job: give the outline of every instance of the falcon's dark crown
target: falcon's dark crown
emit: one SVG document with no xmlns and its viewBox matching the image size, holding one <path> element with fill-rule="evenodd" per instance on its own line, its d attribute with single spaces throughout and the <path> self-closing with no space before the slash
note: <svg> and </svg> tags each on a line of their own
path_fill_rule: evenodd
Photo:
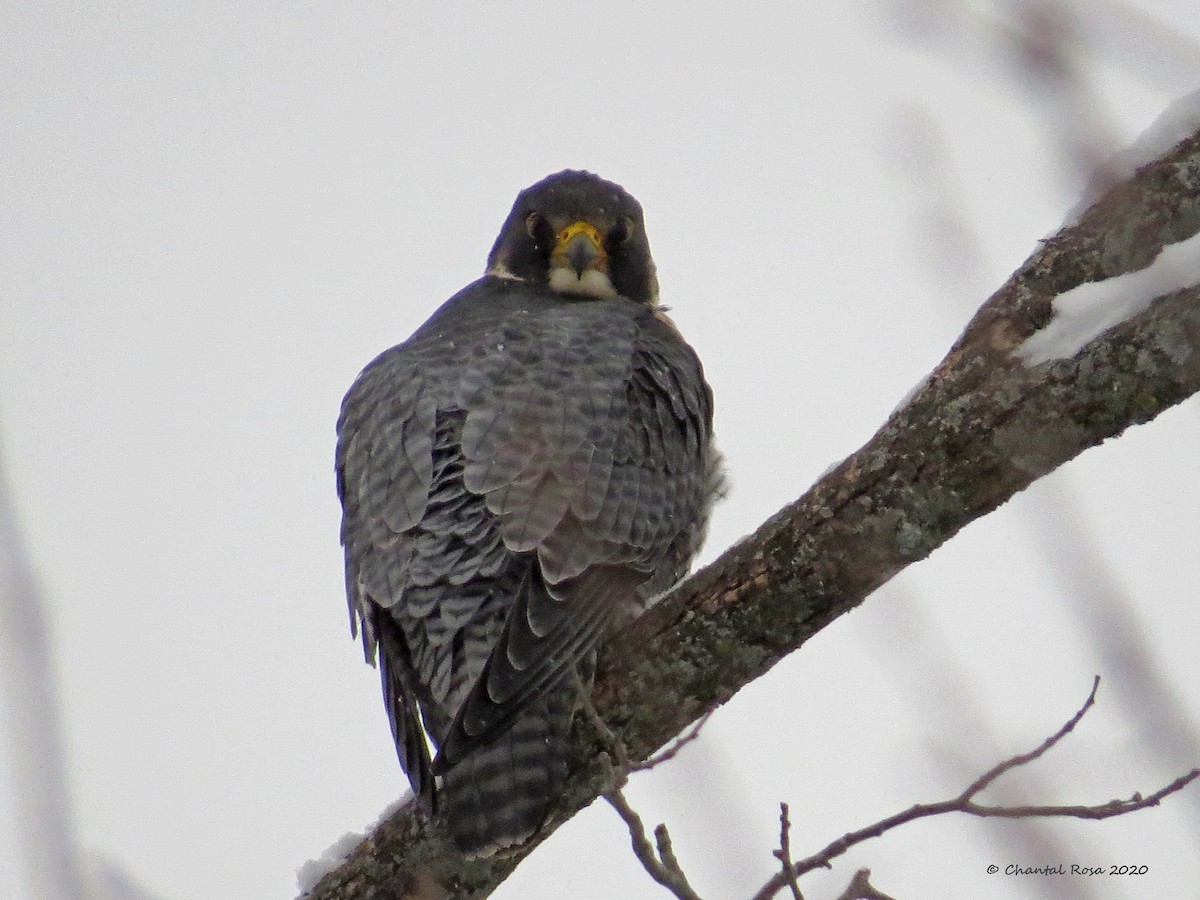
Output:
<svg viewBox="0 0 1200 900">
<path fill-rule="evenodd" d="M 619 185 L 584 171 L 566 170 L 550 176 L 520 193 L 488 257 L 488 274 L 544 284 L 561 293 L 583 297 L 621 296 L 650 305 L 658 302 L 658 287 L 656 273 L 645 232 L 642 206 Z"/>
</svg>

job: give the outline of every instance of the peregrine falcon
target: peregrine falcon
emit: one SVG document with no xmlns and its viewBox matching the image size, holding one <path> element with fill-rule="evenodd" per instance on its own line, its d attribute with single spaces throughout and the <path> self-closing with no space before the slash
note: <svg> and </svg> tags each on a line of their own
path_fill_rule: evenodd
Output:
<svg viewBox="0 0 1200 900">
<path fill-rule="evenodd" d="M 400 762 L 423 809 L 443 818 L 462 852 L 481 856 L 521 843 L 537 830 L 566 775 L 565 744 L 579 692 L 589 682 L 597 645 L 685 574 L 705 535 L 710 507 L 722 488 L 721 462 L 712 440 L 712 395 L 699 360 L 658 303 L 658 285 L 639 203 L 622 188 L 587 172 L 567 170 L 521 191 L 488 257 L 486 274 L 449 299 L 405 342 L 384 352 L 364 369 L 342 402 L 336 462 L 352 632 L 360 627 L 369 663 L 378 653 L 384 700 Z"/>
</svg>

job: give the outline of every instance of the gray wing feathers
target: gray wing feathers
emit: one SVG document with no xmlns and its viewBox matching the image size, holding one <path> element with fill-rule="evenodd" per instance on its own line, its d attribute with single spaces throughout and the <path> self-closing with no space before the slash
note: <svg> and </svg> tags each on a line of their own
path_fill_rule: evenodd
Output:
<svg viewBox="0 0 1200 900">
<path fill-rule="evenodd" d="M 469 755 L 475 748 L 489 744 L 542 695 L 566 682 L 579 663 L 616 624 L 646 575 L 628 570 L 600 567 L 562 586 L 552 595 L 540 579 L 533 578 L 526 584 L 474 689 L 470 692 L 443 742 L 435 771 L 443 771 Z"/>
<path fill-rule="evenodd" d="M 484 496 L 488 509 L 499 518 L 505 543 L 514 552 L 538 550 L 569 513 L 584 520 L 595 516 L 597 500 L 607 489 L 621 394 L 631 375 L 635 322 L 623 317 L 607 323 L 598 319 L 594 330 L 578 328 L 579 309 L 569 315 L 551 313 L 539 319 L 537 335 L 521 335 L 509 327 L 482 344 L 505 348 L 478 360 L 464 378 L 454 400 L 467 412 L 462 441 L 467 489 Z M 543 559 L 544 575 L 553 582 L 577 573 L 558 570 Z"/>
<path fill-rule="evenodd" d="M 637 346 L 633 342 L 606 349 L 626 366 L 617 385 L 603 385 L 603 397 L 592 393 L 594 368 L 578 365 L 553 398 L 531 410 L 509 410 L 507 417 L 527 416 L 521 427 L 488 429 L 488 435 L 539 434 L 543 444 L 524 457 L 524 468 L 486 495 L 489 508 L 518 531 L 504 533 L 511 548 L 536 550 L 539 566 L 526 584 L 477 685 L 468 696 L 443 744 L 439 766 L 450 765 L 507 727 L 535 697 L 564 678 L 603 637 L 630 616 L 648 583 L 657 591 L 678 579 L 696 544 L 694 529 L 703 525 L 709 490 L 705 473 L 711 405 L 694 355 L 651 340 Z M 601 409 L 612 418 L 603 422 L 605 446 L 586 446 L 589 421 L 579 403 L 583 402 L 595 417 Z M 493 450 L 484 439 L 472 445 L 483 465 Z M 583 426 L 548 429 L 564 419 Z"/>
<path fill-rule="evenodd" d="M 429 500 L 433 474 L 432 444 L 437 401 L 411 366 L 388 364 L 392 360 L 403 361 L 387 354 L 366 370 L 348 394 L 339 421 L 337 461 L 339 488 L 344 506 L 342 538 L 345 549 L 352 599 L 366 602 L 362 592 L 385 607 L 399 599 L 414 550 L 405 539 L 406 533 L 422 520 Z"/>
<path fill-rule="evenodd" d="M 379 357 L 360 377 L 342 405 L 337 460 L 352 618 L 362 622 L 368 653 L 385 633 L 384 689 L 396 744 L 415 793 L 432 798 L 432 772 L 441 773 L 459 805 L 480 808 L 490 794 L 470 786 L 504 754 L 529 753 L 515 736 L 508 751 L 488 750 L 550 694 L 561 707 L 568 679 L 603 637 L 629 618 L 644 599 L 678 579 L 699 542 L 712 492 L 711 399 L 693 352 L 647 310 L 597 302 L 549 306 L 532 316 L 520 308 L 498 319 L 471 309 Z M 421 719 L 441 749 L 431 771 Z"/>
</svg>

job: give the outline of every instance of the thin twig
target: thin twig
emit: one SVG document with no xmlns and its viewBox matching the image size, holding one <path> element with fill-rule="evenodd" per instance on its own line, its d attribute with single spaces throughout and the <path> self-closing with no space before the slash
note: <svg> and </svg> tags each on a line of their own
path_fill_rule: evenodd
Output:
<svg viewBox="0 0 1200 900">
<path fill-rule="evenodd" d="M 960 794 L 959 799 L 966 801 L 997 780 L 1000 776 L 1014 768 L 1019 767 L 1039 758 L 1073 730 L 1078 723 L 1094 704 L 1100 681 L 1100 676 L 1094 676 L 1092 688 L 1085 702 L 1069 720 L 1056 732 L 1035 749 L 1024 754 L 1019 754 L 1001 762 L 979 777 Z"/>
<path fill-rule="evenodd" d="M 655 845 L 651 844 L 641 817 L 632 807 L 623 793 L 629 774 L 636 769 L 631 763 L 624 744 L 605 723 L 585 694 L 580 707 L 610 755 L 605 761 L 608 786 L 603 792 L 604 797 L 626 824 L 634 854 L 651 877 L 669 890 L 680 900 L 701 900 L 690 885 L 675 855 L 667 827 L 662 823 L 655 828 Z M 681 744 L 693 739 L 698 728 L 694 728 L 667 751 L 673 756 Z"/>
<path fill-rule="evenodd" d="M 1200 777 L 1200 767 L 1183 774 L 1164 787 L 1147 796 L 1136 791 L 1129 799 L 1114 799 L 1099 805 L 1039 805 L 1004 807 L 984 806 L 968 802 L 949 811 L 960 811 L 979 817 L 1018 818 L 1041 817 L 1070 817 L 1099 820 L 1113 817 L 1156 806 L 1167 796 L 1177 792 Z"/>
<path fill-rule="evenodd" d="M 792 865 L 788 876 L 797 877 L 815 869 L 829 867 L 831 861 L 859 843 L 877 837 L 903 824 L 923 818 L 955 812 L 986 818 L 1073 817 L 1087 819 L 1105 819 L 1157 805 L 1168 795 L 1178 792 L 1200 776 L 1200 768 L 1191 770 L 1148 796 L 1136 793 L 1126 800 L 1116 799 L 1097 805 L 1066 805 L 986 806 L 974 802 L 974 797 L 1003 774 L 1037 759 L 1071 732 L 1094 703 L 1099 681 L 1096 677 L 1089 696 L 1080 709 L 1053 735 L 1032 751 L 1006 759 L 979 777 L 955 798 L 937 803 L 918 804 L 857 831 L 849 833 L 834 841 L 817 853 Z M 781 872 L 770 878 L 754 896 L 754 900 L 768 900 L 789 884 L 786 876 Z"/>
<path fill-rule="evenodd" d="M 782 873 L 786 879 L 785 883 L 790 889 L 794 900 L 804 900 L 793 868 L 794 864 L 791 856 L 790 839 L 790 826 L 789 807 L 787 803 L 780 802 L 780 848 L 772 854 L 780 861 L 782 868 Z"/>
<path fill-rule="evenodd" d="M 688 882 L 674 854 L 666 827 L 660 824 L 655 831 L 658 846 L 657 851 L 648 838 L 641 818 L 632 808 L 625 797 L 621 788 L 627 779 L 623 773 L 613 772 L 614 786 L 602 794 L 625 823 L 630 836 L 633 852 L 649 875 L 657 882 L 667 888 L 678 900 L 701 900 Z"/>
<path fill-rule="evenodd" d="M 664 750 L 642 762 L 633 765 L 630 771 L 641 771 L 651 769 L 674 758 L 683 748 L 698 738 L 702 729 L 709 720 L 715 711 L 715 707 L 708 710 L 681 735 L 669 744 Z"/>
<path fill-rule="evenodd" d="M 861 868 L 856 873 L 851 882 L 836 900 L 895 900 L 889 896 L 883 893 L 870 884 L 870 870 L 866 868 Z"/>
<path fill-rule="evenodd" d="M 655 827 L 655 842 L 658 855 L 667 869 L 681 879 L 684 885 L 688 884 L 674 851 L 672 842 L 666 825 L 661 823 Z M 689 885 L 689 895 L 694 896 L 690 891 Z"/>
</svg>

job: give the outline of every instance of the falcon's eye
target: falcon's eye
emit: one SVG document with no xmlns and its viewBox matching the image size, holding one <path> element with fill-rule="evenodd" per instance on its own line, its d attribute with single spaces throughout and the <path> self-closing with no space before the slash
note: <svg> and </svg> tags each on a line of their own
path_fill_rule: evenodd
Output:
<svg viewBox="0 0 1200 900">
<path fill-rule="evenodd" d="M 545 223 L 543 218 L 538 212 L 530 212 L 525 219 L 525 228 L 530 237 L 534 239 L 535 243 L 540 243 L 545 231 L 544 227 Z"/>
<path fill-rule="evenodd" d="M 633 236 L 636 224 L 631 217 L 626 216 L 619 220 L 609 232 L 609 239 L 613 245 L 619 245 L 628 242 Z"/>
</svg>

